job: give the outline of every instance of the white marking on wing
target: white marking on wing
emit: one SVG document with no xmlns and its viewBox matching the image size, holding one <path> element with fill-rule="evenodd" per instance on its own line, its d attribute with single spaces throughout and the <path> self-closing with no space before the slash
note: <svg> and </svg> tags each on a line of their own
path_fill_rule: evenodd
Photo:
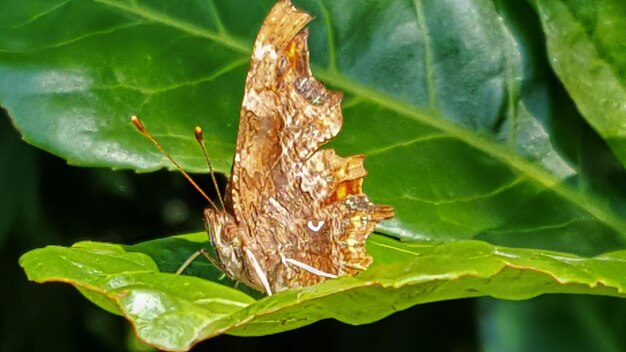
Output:
<svg viewBox="0 0 626 352">
<path fill-rule="evenodd" d="M 307 226 L 311 231 L 318 232 L 322 227 L 325 223 L 326 222 L 322 220 L 318 221 L 317 225 L 313 225 L 313 223 L 310 219 L 307 223 Z"/>
<path fill-rule="evenodd" d="M 254 254 L 247 248 L 245 248 L 245 251 L 249 258 L 251 259 L 253 267 L 265 289 L 267 294 L 272 297 L 272 292 L 268 281 L 266 276 L 263 271 Z"/>
<path fill-rule="evenodd" d="M 309 265 L 301 262 L 297 260 L 290 258 L 288 258 L 281 254 L 281 259 L 284 265 L 285 264 L 292 264 L 313 274 L 324 277 L 331 278 L 336 278 L 339 276 L 332 274 L 328 273 L 320 270 Z"/>
<path fill-rule="evenodd" d="M 284 215 L 288 215 L 289 214 L 288 210 L 284 207 L 277 201 L 272 197 L 270 197 L 269 200 L 270 203 L 279 211 Z"/>
</svg>

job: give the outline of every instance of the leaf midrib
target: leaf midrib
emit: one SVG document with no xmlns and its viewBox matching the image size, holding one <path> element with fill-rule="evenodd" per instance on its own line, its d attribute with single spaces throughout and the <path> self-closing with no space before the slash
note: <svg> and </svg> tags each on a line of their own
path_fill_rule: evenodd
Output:
<svg viewBox="0 0 626 352">
<path fill-rule="evenodd" d="M 560 179 L 550 174 L 543 169 L 516 154 L 512 150 L 501 145 L 490 139 L 476 135 L 442 118 L 437 111 L 421 111 L 414 106 L 353 81 L 336 70 L 318 67 L 314 65 L 314 70 L 317 76 L 327 83 L 353 95 L 367 99 L 384 108 L 395 112 L 404 117 L 425 125 L 433 127 L 447 133 L 470 146 L 491 156 L 502 163 L 534 180 L 590 214 L 597 220 L 619 233 L 622 238 L 626 239 L 626 220 L 622 220 L 607 207 L 587 198 L 592 196 L 588 194 L 582 194 L 562 184 Z M 229 35 L 224 31 L 219 33 L 181 21 L 177 19 L 144 7 L 132 6 L 108 0 L 94 0 L 97 2 L 141 17 L 147 20 L 171 27 L 194 36 L 201 37 L 211 40 L 243 55 L 248 56 L 251 50 L 245 41 Z"/>
</svg>

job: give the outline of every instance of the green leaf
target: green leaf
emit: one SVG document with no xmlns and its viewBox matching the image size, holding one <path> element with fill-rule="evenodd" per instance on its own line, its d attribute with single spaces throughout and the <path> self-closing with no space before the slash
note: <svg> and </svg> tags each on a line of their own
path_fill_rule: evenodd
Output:
<svg viewBox="0 0 626 352">
<path fill-rule="evenodd" d="M 369 176 L 364 185 L 373 201 L 394 205 L 398 215 L 378 230 L 401 238 L 444 240 L 478 239 L 504 245 L 554 249 L 589 255 L 626 246 L 626 190 L 618 180 L 625 175 L 623 168 L 607 181 L 589 173 L 606 173 L 607 167 L 585 166 L 585 152 L 595 160 L 610 158 L 610 152 L 594 144 L 592 135 L 584 144 L 579 140 L 581 119 L 549 85 L 548 66 L 536 41 L 524 24 L 530 9 L 504 2 L 476 1 L 463 5 L 453 2 L 361 1 L 357 7 L 349 0 L 301 1 L 295 3 L 318 17 L 311 26 L 310 47 L 315 74 L 332 87 L 346 92 L 344 130 L 332 145 L 343 155 L 364 152 Z M 173 6 L 167 1 L 98 0 L 93 2 L 3 1 L 0 11 L 0 104 L 6 107 L 26 140 L 77 165 L 149 170 L 170 165 L 129 123 L 131 113 L 141 115 L 146 125 L 185 168 L 194 171 L 207 170 L 192 134 L 193 125 L 200 124 L 206 132 L 211 156 L 219 170 L 228 171 L 233 152 L 240 101 L 253 38 L 273 1 L 245 2 L 246 12 L 239 1 L 187 1 L 184 6 Z M 618 185 L 604 192 L 594 185 Z"/>
<path fill-rule="evenodd" d="M 626 166 L 626 100 L 626 46 L 624 46 L 623 35 L 626 31 L 626 3 L 622 1 L 603 0 L 597 1 L 533 1 L 541 20 L 546 37 L 551 64 L 568 91 L 587 120 L 608 143 L 622 163 Z"/>
<path fill-rule="evenodd" d="M 264 335 L 297 328 L 330 317 L 349 324 L 366 324 L 416 304 L 465 297 L 490 296 L 503 299 L 521 300 L 547 293 L 584 293 L 626 297 L 626 251 L 613 252 L 590 258 L 584 258 L 565 253 L 499 247 L 476 241 L 460 241 L 448 243 L 403 243 L 383 236 L 373 235 L 368 242 L 368 251 L 376 258 L 370 268 L 356 277 L 344 277 L 302 289 L 294 289 L 257 300 L 235 289 L 195 277 L 161 272 L 156 265 L 169 266 L 168 261 L 183 262 L 192 247 L 198 248 L 206 237 L 204 232 L 122 247 L 118 245 L 92 242 L 80 242 L 69 248 L 54 246 L 33 250 L 19 260 L 31 280 L 39 282 L 60 281 L 74 285 L 84 293 L 99 296 L 94 302 L 106 309 L 114 307 L 132 323 L 140 339 L 156 347 L 168 350 L 185 350 L 201 340 L 224 333 L 246 336 Z M 142 251 L 156 246 L 168 251 L 163 264 L 156 262 Z"/>
</svg>

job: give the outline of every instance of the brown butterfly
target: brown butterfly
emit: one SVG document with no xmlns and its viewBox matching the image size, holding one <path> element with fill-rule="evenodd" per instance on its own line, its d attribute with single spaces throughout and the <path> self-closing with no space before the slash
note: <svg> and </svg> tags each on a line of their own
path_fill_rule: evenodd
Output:
<svg viewBox="0 0 626 352">
<path fill-rule="evenodd" d="M 270 295 L 290 288 L 307 286 L 344 275 L 354 275 L 367 268 L 372 261 L 365 248 L 365 241 L 377 223 L 394 215 L 393 207 L 372 204 L 361 190 L 366 171 L 363 166 L 364 157 L 360 155 L 344 158 L 337 156 L 334 150 L 319 148 L 338 134 L 342 126 L 341 93 L 328 90 L 311 75 L 306 24 L 313 19 L 310 15 L 293 7 L 289 0 L 279 0 L 265 20 L 256 38 L 246 81 L 235 154 L 231 174 L 220 210 L 209 198 L 212 207 L 205 209 L 204 218 L 211 243 L 217 254 L 211 261 L 231 278 Z M 163 149 L 145 129 L 137 117 L 133 117 L 134 124 L 163 151 Z M 203 146 L 201 131 L 196 128 L 196 137 Z M 191 178 L 183 171 L 184 175 L 198 188 Z"/>
</svg>

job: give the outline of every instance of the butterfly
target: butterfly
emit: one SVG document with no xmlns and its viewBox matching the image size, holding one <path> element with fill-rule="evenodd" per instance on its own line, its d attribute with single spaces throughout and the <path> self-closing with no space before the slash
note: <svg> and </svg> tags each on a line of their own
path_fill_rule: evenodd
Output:
<svg viewBox="0 0 626 352">
<path fill-rule="evenodd" d="M 344 275 L 355 275 L 368 267 L 372 261 L 365 248 L 365 241 L 378 222 L 395 216 L 392 206 L 372 204 L 362 190 L 363 181 L 367 173 L 363 165 L 364 156 L 358 155 L 342 158 L 333 149 L 319 149 L 340 132 L 343 120 L 341 108 L 342 93 L 329 90 L 311 75 L 306 25 L 313 19 L 309 14 L 293 7 L 290 0 L 279 0 L 273 7 L 260 28 L 252 51 L 250 67 L 246 79 L 234 160 L 224 199 L 220 198 L 221 209 L 205 195 L 212 206 L 205 209 L 204 216 L 207 231 L 216 255 L 209 258 L 216 266 L 231 278 L 270 295 L 290 288 L 307 286 Z M 137 117 L 133 117 L 134 124 L 165 153 L 163 149 L 145 129 Z M 201 132 L 197 127 L 196 138 L 203 145 Z M 187 178 L 199 189 L 187 174 L 170 158 Z"/>
</svg>

